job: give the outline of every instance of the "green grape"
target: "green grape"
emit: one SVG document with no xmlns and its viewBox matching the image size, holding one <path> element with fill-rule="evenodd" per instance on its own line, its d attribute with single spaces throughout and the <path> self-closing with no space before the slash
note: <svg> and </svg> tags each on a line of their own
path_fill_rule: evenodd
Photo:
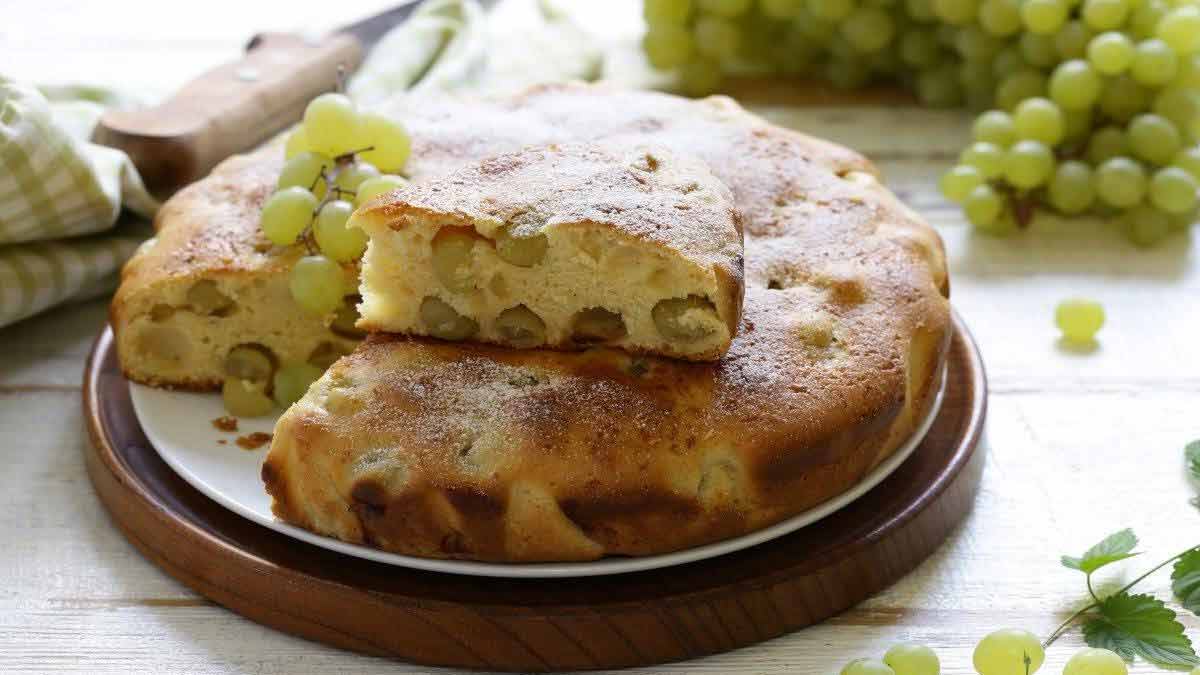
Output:
<svg viewBox="0 0 1200 675">
<path fill-rule="evenodd" d="M 275 408 L 274 401 L 265 392 L 266 384 L 232 377 L 225 377 L 222 388 L 222 401 L 226 411 L 238 417 L 261 417 L 270 414 Z"/>
<path fill-rule="evenodd" d="M 1087 160 L 1094 165 L 1098 165 L 1111 158 L 1129 154 L 1126 134 L 1120 127 L 1108 126 L 1095 131 L 1089 141 L 1087 149 Z"/>
<path fill-rule="evenodd" d="M 367 179 L 377 177 L 381 174 L 380 170 L 370 163 L 361 160 L 341 166 L 335 179 L 335 185 L 342 193 L 354 193 L 360 184 Z"/>
<path fill-rule="evenodd" d="M 971 224 L 984 231 L 990 231 L 1001 218 L 1003 208 L 1003 204 L 999 194 L 989 185 L 985 183 L 974 188 L 963 201 L 964 213 Z"/>
<path fill-rule="evenodd" d="M 1115 121 L 1125 122 L 1141 111 L 1145 110 L 1149 102 L 1150 96 L 1146 88 L 1139 84 L 1127 74 L 1123 74 L 1110 79 L 1104 88 L 1099 103 L 1100 110 Z"/>
<path fill-rule="evenodd" d="M 1039 67 L 1049 67 L 1058 61 L 1057 49 L 1053 36 L 1029 32 L 1022 34 L 1018 40 L 1018 44 L 1023 58 L 1028 64 Z"/>
<path fill-rule="evenodd" d="M 771 18 L 783 20 L 789 20 L 796 16 L 804 4 L 803 0 L 759 0 L 759 7 L 763 15 Z"/>
<path fill-rule="evenodd" d="M 1173 49 L 1177 54 L 1190 54 L 1200 51 L 1200 7 L 1193 5 L 1185 5 L 1174 8 L 1161 19 L 1157 27 L 1157 36 Z"/>
<path fill-rule="evenodd" d="M 1064 110 L 1064 142 L 1072 143 L 1086 140 L 1090 135 L 1094 126 L 1092 108 L 1073 110 Z"/>
<path fill-rule="evenodd" d="M 997 89 L 996 100 L 999 108 L 1006 110 L 1013 110 L 1022 101 L 1028 98 L 1046 95 L 1046 77 L 1037 70 L 1027 68 L 1015 72 L 1003 79 Z"/>
<path fill-rule="evenodd" d="M 1188 212 L 1197 205 L 1197 191 L 1200 187 L 1196 179 L 1185 169 L 1177 167 L 1165 167 L 1156 171 L 1151 178 L 1148 191 L 1150 202 L 1159 209 L 1165 212 L 1175 214 Z"/>
<path fill-rule="evenodd" d="M 806 6 L 809 12 L 816 17 L 831 22 L 839 22 L 845 19 L 854 9 L 856 5 L 855 0 L 807 0 Z"/>
<path fill-rule="evenodd" d="M 1141 247 L 1150 247 L 1156 245 L 1169 235 L 1171 228 L 1171 223 L 1168 215 L 1146 204 L 1140 204 L 1122 214 L 1119 221 L 1130 241 Z"/>
<path fill-rule="evenodd" d="M 1200 220 L 1200 209 L 1195 209 L 1181 214 L 1167 214 L 1169 231 L 1184 231 L 1193 224 Z"/>
<path fill-rule="evenodd" d="M 862 61 L 852 58 L 833 59 L 826 65 L 825 74 L 830 83 L 843 90 L 853 90 L 863 86 L 870 80 L 870 71 Z"/>
<path fill-rule="evenodd" d="M 1169 120 L 1181 131 L 1190 131 L 1195 125 L 1200 116 L 1200 92 L 1193 88 L 1173 85 L 1160 91 L 1154 100 L 1152 110 L 1156 113 Z"/>
<path fill-rule="evenodd" d="M 1105 313 L 1101 304 L 1093 300 L 1081 298 L 1072 298 L 1060 302 L 1055 309 L 1055 324 L 1068 342 L 1091 343 L 1105 322 Z M 1001 657 L 1007 667 L 1002 669 L 997 666 L 995 670 L 985 672 L 979 665 L 979 647 L 976 651 L 976 669 L 985 675 L 1024 675 L 1024 666 L 1011 667 L 1010 663 L 1014 656 L 1020 661 L 1020 650 L 1024 649 L 1028 653 L 1033 648 L 1026 637 L 1022 646 L 1013 646 Z M 1039 655 L 1036 661 L 1039 665 L 1045 656 L 1039 643 L 1035 652 Z M 1093 671 L 1079 670 L 1080 675 Z M 1032 642 L 1036 645 L 1036 637 Z M 1031 671 L 1037 669 L 1035 665 Z M 1034 654 L 1030 653 L 1031 660 Z"/>
<path fill-rule="evenodd" d="M 1054 37 L 1054 41 L 1057 55 L 1061 60 L 1085 58 L 1087 45 L 1095 34 L 1083 21 L 1072 20 L 1067 22 Z"/>
<path fill-rule="evenodd" d="M 318 202 L 317 198 L 308 190 L 298 186 L 292 186 L 276 192 L 268 199 L 263 208 L 261 216 L 261 226 L 264 233 L 271 242 L 277 245 L 286 246 L 294 243 L 303 231 L 312 221 Z"/>
<path fill-rule="evenodd" d="M 1118 31 L 1109 31 L 1101 34 L 1093 38 L 1088 44 L 1087 53 L 1088 60 L 1097 71 L 1106 75 L 1115 75 L 1125 71 L 1132 64 L 1135 49 L 1133 43 L 1125 34 Z"/>
<path fill-rule="evenodd" d="M 907 14 L 912 20 L 922 23 L 928 23 L 936 21 L 937 17 L 932 4 L 932 0 L 904 0 L 904 4 Z"/>
<path fill-rule="evenodd" d="M 1095 201 L 1095 193 L 1092 182 L 1092 169 L 1087 163 L 1076 160 L 1069 160 L 1060 163 L 1049 183 L 1048 194 L 1050 205 L 1064 214 L 1076 214 L 1084 212 Z"/>
<path fill-rule="evenodd" d="M 1130 71 L 1134 79 L 1139 83 L 1146 86 L 1161 86 L 1172 80 L 1176 75 L 1178 68 L 1178 59 L 1175 53 L 1164 41 L 1157 39 L 1148 39 L 1138 43 L 1135 49 L 1135 54 Z"/>
<path fill-rule="evenodd" d="M 840 675 L 896 675 L 892 668 L 880 661 L 873 659 L 857 659 L 849 663 L 840 671 Z"/>
<path fill-rule="evenodd" d="M 1017 140 L 1016 133 L 1012 116 L 1001 110 L 990 110 L 979 115 L 973 124 L 972 135 L 975 141 L 991 143 L 1003 148 L 1009 147 Z"/>
<path fill-rule="evenodd" d="M 1117 29 L 1124 24 L 1132 7 L 1129 0 L 1085 0 L 1083 5 L 1082 16 L 1087 25 L 1097 31 L 1104 31 Z"/>
<path fill-rule="evenodd" d="M 408 182 L 403 177 L 385 174 L 367 179 L 359 185 L 355 195 L 355 206 L 360 207 L 375 197 L 407 186 Z"/>
<path fill-rule="evenodd" d="M 337 200 L 325 204 L 318 213 L 313 224 L 313 233 L 317 244 L 323 254 L 335 262 L 348 262 L 359 259 L 366 247 L 367 241 L 366 234 L 359 228 L 347 228 L 346 224 L 354 209 L 349 201 Z"/>
<path fill-rule="evenodd" d="M 319 179 L 322 171 L 329 173 L 334 163 L 327 156 L 311 152 L 301 152 L 285 162 L 276 184 L 277 190 L 283 190 L 290 187 L 300 187 L 306 190 L 311 190 L 319 199 L 324 196 L 326 189 L 325 181 Z"/>
<path fill-rule="evenodd" d="M 671 69 L 685 64 L 691 56 L 694 46 L 692 34 L 686 27 L 673 24 L 666 24 L 657 26 L 652 26 L 644 36 L 642 44 L 648 60 L 653 67 L 660 69 Z"/>
<path fill-rule="evenodd" d="M 693 37 L 696 51 L 707 56 L 718 60 L 734 56 L 738 50 L 741 36 L 736 24 L 729 20 L 713 16 L 702 16 L 693 26 Z"/>
<path fill-rule="evenodd" d="M 643 7 L 643 16 L 648 24 L 655 26 L 670 24 L 682 25 L 686 22 L 691 12 L 691 0 L 645 0 Z"/>
<path fill-rule="evenodd" d="M 953 49 L 956 45 L 960 27 L 950 23 L 940 23 L 934 28 L 940 44 L 947 48 Z"/>
<path fill-rule="evenodd" d="M 298 154 L 309 150 L 307 139 L 302 126 L 297 126 L 287 137 L 285 143 L 285 159 L 290 159 Z"/>
<path fill-rule="evenodd" d="M 1028 64 L 1025 61 L 1018 46 L 1010 44 L 1000 50 L 997 54 L 993 62 L 993 75 L 997 78 L 1003 78 L 1019 70 L 1026 68 Z"/>
<path fill-rule="evenodd" d="M 1161 116 L 1150 112 L 1136 116 L 1130 123 L 1127 130 L 1130 146 L 1135 156 L 1148 162 L 1161 165 L 1168 163 L 1181 147 L 1181 136 L 1173 123 Z"/>
<path fill-rule="evenodd" d="M 963 87 L 964 91 L 965 106 L 972 112 L 980 112 L 991 108 L 994 104 L 995 81 L 989 77 L 985 79 L 977 79 L 964 83 Z"/>
<path fill-rule="evenodd" d="M 1054 171 L 1055 163 L 1053 153 L 1045 144 L 1032 140 L 1020 140 L 1007 151 L 1004 160 L 1004 177 L 1013 186 L 1023 189 L 1030 189 L 1046 183 Z"/>
<path fill-rule="evenodd" d="M 1026 28 L 1034 33 L 1051 34 L 1059 30 L 1067 20 L 1069 8 L 1065 0 L 1024 0 L 1021 9 L 1022 21 Z"/>
<path fill-rule="evenodd" d="M 978 21 L 982 28 L 992 35 L 999 37 L 1009 37 L 1019 32 L 1022 26 L 1019 0 L 983 0 L 978 13 Z"/>
<path fill-rule="evenodd" d="M 382 171 L 396 174 L 402 170 L 411 152 L 411 139 L 404 126 L 398 122 L 378 113 L 368 112 L 360 115 L 360 126 L 363 137 L 361 148 L 371 148 L 358 153 L 359 158 L 377 167 Z"/>
<path fill-rule="evenodd" d="M 1063 675 L 1128 675 L 1128 670 L 1126 664 L 1120 656 L 1110 650 L 1093 648 L 1084 648 L 1073 655 L 1064 668 Z"/>
<path fill-rule="evenodd" d="M 922 70 L 930 68 L 939 62 L 941 58 L 941 49 L 932 30 L 917 28 L 905 32 L 901 38 L 899 47 L 900 57 L 905 64 L 913 68 Z"/>
<path fill-rule="evenodd" d="M 884 663 L 891 667 L 896 675 L 940 675 L 940 662 L 935 652 L 927 646 L 918 644 L 898 644 L 889 648 L 883 658 Z"/>
<path fill-rule="evenodd" d="M 308 363 L 298 362 L 282 365 L 276 372 L 273 379 L 273 395 L 276 402 L 285 409 L 301 399 L 313 383 L 317 381 L 323 373 L 321 369 Z"/>
<path fill-rule="evenodd" d="M 339 265 L 329 258 L 322 255 L 304 256 L 296 262 L 290 274 L 289 285 L 292 296 L 301 307 L 313 315 L 324 316 L 334 312 L 342 302 L 344 281 L 343 271 Z"/>
<path fill-rule="evenodd" d="M 844 22 L 841 26 L 841 31 L 846 40 L 858 51 L 864 53 L 872 53 L 881 50 L 890 43 L 895 34 L 895 25 L 887 11 L 871 7 L 858 7 Z"/>
<path fill-rule="evenodd" d="M 1144 40 L 1157 36 L 1157 27 L 1162 17 L 1167 13 L 1168 8 L 1164 0 L 1142 0 L 1133 3 L 1135 8 L 1129 22 L 1129 32 L 1134 40 Z"/>
<path fill-rule="evenodd" d="M 1080 59 L 1073 59 L 1064 62 L 1055 68 L 1049 82 L 1049 93 L 1054 102 L 1066 109 L 1083 109 L 1092 106 L 1100 97 L 1102 85 L 1101 78 L 1087 61 Z"/>
<path fill-rule="evenodd" d="M 975 142 L 961 152 L 959 159 L 960 164 L 973 167 L 979 170 L 985 179 L 989 180 L 1002 176 L 1006 159 L 1005 149 L 995 144 L 983 142 Z"/>
<path fill-rule="evenodd" d="M 980 675 L 1030 675 L 1038 670 L 1043 663 L 1045 654 L 1039 640 L 1028 631 L 1013 629 L 1001 629 L 987 635 L 976 646 L 973 656 L 973 663 L 976 670 Z"/>
<path fill-rule="evenodd" d="M 1145 171 L 1139 163 L 1126 157 L 1115 157 L 1104 161 L 1095 170 L 1094 178 L 1097 195 L 1102 202 L 1117 208 L 1129 208 L 1140 202 L 1145 194 L 1147 181 Z"/>
<path fill-rule="evenodd" d="M 958 72 L 953 65 L 947 64 L 943 66 L 920 72 L 917 77 L 917 99 L 928 106 L 939 108 L 947 108 L 955 106 L 962 102 L 962 87 L 959 83 Z"/>
<path fill-rule="evenodd" d="M 728 18 L 736 17 L 745 13 L 749 8 L 754 0 L 696 0 L 697 6 L 699 10 L 705 13 Z"/>
<path fill-rule="evenodd" d="M 697 58 L 684 65 L 679 71 L 679 80 L 682 91 L 691 96 L 706 96 L 713 93 L 720 87 L 723 77 L 718 63 L 707 58 Z"/>
<path fill-rule="evenodd" d="M 957 68 L 960 85 L 969 92 L 974 91 L 983 91 L 990 97 L 992 91 L 996 87 L 992 76 L 990 64 L 982 61 L 962 61 Z"/>
<path fill-rule="evenodd" d="M 317 97 L 308 104 L 304 113 L 303 127 L 310 146 L 315 151 L 332 157 L 363 148 L 359 116 L 355 105 L 345 94 L 327 93 Z"/>
<path fill-rule="evenodd" d="M 1179 59 L 1176 78 L 1172 85 L 1178 87 L 1191 89 L 1193 90 L 1200 89 L 1200 52 L 1193 54 L 1184 56 Z"/>
<path fill-rule="evenodd" d="M 978 26 L 971 25 L 963 28 L 958 32 L 955 41 L 955 49 L 966 61 L 978 63 L 982 66 L 986 66 L 990 71 L 991 62 L 1004 45 L 1004 41 L 991 35 Z"/>
<path fill-rule="evenodd" d="M 946 198 L 956 203 L 961 203 L 973 189 L 984 182 L 984 176 L 977 167 L 966 165 L 958 165 L 945 172 L 940 181 L 940 190 Z"/>
<path fill-rule="evenodd" d="M 1058 105 L 1044 98 L 1034 97 L 1021 102 L 1017 107 L 1012 116 L 1017 138 L 1023 140 L 1035 140 L 1050 146 L 1058 144 L 1063 139 L 1065 128 L 1064 116 Z"/>
<path fill-rule="evenodd" d="M 1172 161 L 1172 165 L 1183 169 L 1188 172 L 1198 181 L 1200 181 L 1200 145 L 1194 145 L 1179 151 Z"/>
<path fill-rule="evenodd" d="M 932 3 L 934 12 L 937 17 L 948 24 L 959 26 L 970 24 L 976 17 L 979 8 L 978 0 L 933 0 Z"/>
</svg>

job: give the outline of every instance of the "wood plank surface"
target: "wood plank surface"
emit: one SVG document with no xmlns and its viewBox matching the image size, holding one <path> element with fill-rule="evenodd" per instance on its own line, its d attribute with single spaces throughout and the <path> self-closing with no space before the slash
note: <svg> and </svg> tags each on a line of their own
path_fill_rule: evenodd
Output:
<svg viewBox="0 0 1200 675">
<path fill-rule="evenodd" d="M 1155 250 L 1141 252 L 1101 223 L 1039 220 L 1031 232 L 1013 241 L 973 236 L 957 211 L 937 194 L 934 183 L 967 137 L 967 115 L 898 107 L 759 107 L 773 120 L 850 145 L 876 158 L 889 184 L 940 230 L 949 250 L 954 302 L 981 344 L 991 383 L 984 484 L 973 513 L 937 554 L 896 586 L 825 624 L 733 653 L 642 671 L 649 673 L 833 673 L 852 657 L 879 655 L 895 639 L 924 641 L 939 650 L 945 674 L 969 674 L 973 643 L 993 628 L 1018 625 L 1044 635 L 1081 601 L 1081 577 L 1057 564 L 1059 554 L 1077 553 L 1114 528 L 1135 526 L 1150 554 L 1105 577 L 1114 583 L 1197 538 L 1200 515 L 1187 501 L 1198 492 L 1183 474 L 1180 452 L 1184 442 L 1200 437 L 1200 246 L 1182 233 Z M 146 561 L 115 530 L 93 494 L 84 471 L 79 385 L 86 349 L 106 318 L 103 301 L 75 305 L 0 331 L 0 454 L 5 462 L 0 487 L 0 673 L 419 673 L 426 669 L 341 652 L 263 628 L 194 595 Z M 327 5 L 279 5 L 218 0 L 196 5 L 140 2 L 72 3 L 58 0 L 35 5 L 0 2 L 0 67 L 8 74 L 41 81 L 80 80 L 135 84 L 165 90 L 220 60 L 231 58 L 253 29 L 286 29 L 333 13 Z M 1056 301 L 1075 294 L 1102 299 L 1110 316 L 1097 351 L 1085 355 L 1059 346 L 1051 317 Z M 617 41 L 632 42 L 637 20 L 631 3 L 587 3 L 588 25 Z M 1052 648 L 1041 673 L 1057 673 L 1081 640 L 1075 632 Z M 387 2 L 338 2 L 336 24 L 367 13 Z M 1167 579 L 1160 574 L 1146 588 L 1164 591 Z M 1200 620 L 1187 617 L 1188 630 L 1200 634 Z M 1133 673 L 1157 672 L 1142 664 Z"/>
</svg>

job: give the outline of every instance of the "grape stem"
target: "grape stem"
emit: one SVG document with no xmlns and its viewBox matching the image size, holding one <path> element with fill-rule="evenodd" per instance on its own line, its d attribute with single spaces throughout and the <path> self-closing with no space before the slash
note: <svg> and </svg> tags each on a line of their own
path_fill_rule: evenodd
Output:
<svg viewBox="0 0 1200 675">
<path fill-rule="evenodd" d="M 335 183 L 340 173 L 355 162 L 357 153 L 373 149 L 373 145 L 365 148 L 341 154 L 334 158 L 334 169 L 328 173 L 323 165 L 318 175 L 310 186 L 310 192 L 314 191 L 318 183 L 324 181 L 326 188 L 326 194 L 314 209 L 309 223 L 299 236 L 310 256 L 320 253 L 315 243 L 312 226 L 317 216 L 326 205 L 341 198 L 346 195 L 355 196 L 357 192 L 344 189 Z"/>
<path fill-rule="evenodd" d="M 1047 648 L 1055 641 L 1064 634 L 1069 627 L 1078 619 L 1087 613 L 1100 607 L 1103 601 L 1096 596 L 1092 589 L 1091 582 L 1091 573 L 1088 573 L 1088 590 L 1091 595 L 1093 602 L 1074 613 L 1054 630 L 1043 642 L 1043 648 Z M 1126 592 L 1149 576 L 1200 547 L 1193 546 L 1185 550 L 1150 569 L 1109 596 L 1110 597 Z"/>
</svg>

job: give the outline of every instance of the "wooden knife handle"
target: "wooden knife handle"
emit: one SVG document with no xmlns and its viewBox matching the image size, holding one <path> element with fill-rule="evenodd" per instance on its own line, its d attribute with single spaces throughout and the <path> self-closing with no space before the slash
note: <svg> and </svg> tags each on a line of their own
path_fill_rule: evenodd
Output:
<svg viewBox="0 0 1200 675">
<path fill-rule="evenodd" d="M 307 103 L 316 95 L 336 89 L 339 66 L 349 75 L 362 60 L 362 49 L 357 40 L 347 34 L 336 34 L 316 40 L 285 33 L 266 33 L 253 38 L 243 59 L 218 67 L 195 79 L 167 101 L 155 107 L 129 111 L 110 111 L 103 115 L 92 137 L 96 142 L 123 150 L 130 156 L 150 190 L 162 196 L 206 175 L 217 163 L 231 155 L 248 150 L 300 119 Z"/>
</svg>

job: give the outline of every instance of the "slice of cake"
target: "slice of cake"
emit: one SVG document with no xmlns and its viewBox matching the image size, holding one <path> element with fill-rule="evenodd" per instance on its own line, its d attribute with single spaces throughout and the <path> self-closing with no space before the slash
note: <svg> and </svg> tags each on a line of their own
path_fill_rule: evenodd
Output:
<svg viewBox="0 0 1200 675">
<path fill-rule="evenodd" d="M 354 215 L 351 225 L 364 229 L 371 239 L 363 265 L 360 329 L 429 336 L 450 340 L 475 340 L 519 348 L 581 348 L 600 344 L 690 360 L 715 360 L 727 350 L 739 324 L 743 292 L 742 224 L 730 192 L 700 160 L 652 146 L 623 147 L 570 144 L 542 146 L 495 156 L 368 204 Z"/>
</svg>

